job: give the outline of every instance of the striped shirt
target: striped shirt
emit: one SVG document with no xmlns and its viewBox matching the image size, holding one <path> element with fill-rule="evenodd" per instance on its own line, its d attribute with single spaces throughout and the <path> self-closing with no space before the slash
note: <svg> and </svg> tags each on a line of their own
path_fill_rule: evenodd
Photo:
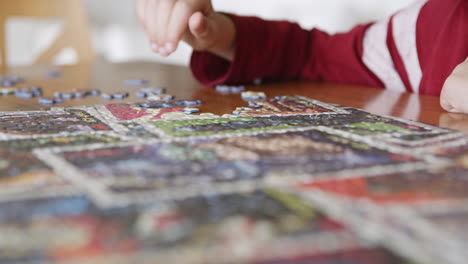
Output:
<svg viewBox="0 0 468 264">
<path fill-rule="evenodd" d="M 402 92 L 409 92 L 433 95 L 440 95 L 443 84 L 454 68 L 468 57 L 468 0 L 416 0 L 412 5 L 383 20 L 370 24 L 357 26 L 349 32 L 331 35 L 317 29 L 305 30 L 297 24 L 286 21 L 267 21 L 259 18 L 231 15 L 237 30 L 236 47 L 234 60 L 230 62 L 206 52 L 193 52 L 190 66 L 196 78 L 208 86 L 221 83 L 246 83 L 259 78 L 268 81 L 297 80 L 297 79 L 327 81 L 345 84 L 353 84 L 384 88 Z"/>
</svg>

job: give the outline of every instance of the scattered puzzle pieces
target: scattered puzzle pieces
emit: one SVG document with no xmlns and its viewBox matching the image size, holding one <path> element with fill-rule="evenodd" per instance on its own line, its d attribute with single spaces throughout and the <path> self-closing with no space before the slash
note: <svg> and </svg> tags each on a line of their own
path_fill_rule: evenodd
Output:
<svg viewBox="0 0 468 264">
<path fill-rule="evenodd" d="M 128 79 L 124 81 L 124 85 L 129 86 L 140 86 L 149 84 L 149 81 L 144 79 Z"/>
<path fill-rule="evenodd" d="M 236 86 L 222 85 L 218 85 L 214 88 L 220 93 L 225 94 L 238 94 L 245 91 L 245 86 Z"/>
<path fill-rule="evenodd" d="M 46 77 L 44 78 L 51 79 L 58 79 L 63 77 L 63 72 L 59 70 L 53 70 L 55 71 L 50 71 L 46 72 L 44 76 Z"/>
<path fill-rule="evenodd" d="M 63 102 L 63 100 L 59 98 L 51 98 L 43 97 L 39 99 L 38 102 L 41 105 L 48 105 L 59 104 Z"/>
<path fill-rule="evenodd" d="M 0 95 L 4 95 L 4 96 L 8 95 L 12 95 L 15 94 L 16 90 L 15 88 L 0 88 Z"/>
<path fill-rule="evenodd" d="M 41 87 L 33 86 L 34 87 L 29 87 L 18 89 L 15 90 L 15 94 L 17 98 L 28 99 L 32 98 L 41 97 L 43 94 L 42 88 Z"/>
<path fill-rule="evenodd" d="M 266 97 L 265 93 L 261 92 L 258 92 L 249 91 L 245 92 L 241 92 L 243 93 L 241 95 L 243 100 L 248 101 L 253 101 L 266 99 Z"/>
</svg>

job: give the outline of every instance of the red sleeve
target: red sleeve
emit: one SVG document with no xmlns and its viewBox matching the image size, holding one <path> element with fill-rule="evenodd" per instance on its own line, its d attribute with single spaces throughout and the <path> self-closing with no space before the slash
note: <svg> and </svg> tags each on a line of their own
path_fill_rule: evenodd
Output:
<svg viewBox="0 0 468 264">
<path fill-rule="evenodd" d="M 463 62 L 468 57 L 468 0 L 418 0 L 390 17 L 371 24 L 358 26 L 346 33 L 330 35 L 316 29 L 308 31 L 293 23 L 282 21 L 267 21 L 253 17 L 231 16 L 237 27 L 237 39 L 234 59 L 232 63 L 208 53 L 193 52 L 191 63 L 192 70 L 197 79 L 207 85 L 222 83 L 246 83 L 258 78 L 272 81 L 301 79 L 306 80 L 317 80 L 349 84 L 383 87 L 398 92 L 410 92 L 433 95 L 439 95 L 446 79 L 457 65 Z"/>
<path fill-rule="evenodd" d="M 267 21 L 254 17 L 242 17 L 231 15 L 237 30 L 237 39 L 234 59 L 232 63 L 212 54 L 204 52 L 193 52 L 191 60 L 191 68 L 196 78 L 205 85 L 212 85 L 222 83 L 247 83 L 259 78 L 267 81 L 294 80 L 298 79 L 331 81 L 341 83 L 365 85 L 379 87 L 383 87 L 382 83 L 362 62 L 362 41 L 367 26 L 359 26 L 347 33 L 331 36 L 316 29 L 308 31 L 303 29 L 297 24 L 284 21 Z"/>
<path fill-rule="evenodd" d="M 417 35 L 417 44 L 420 62 L 423 75 L 421 83 L 421 93 L 432 95 L 440 95 L 444 82 L 458 64 L 462 63 L 468 56 L 468 1 L 464 0 L 431 0 L 425 5 L 420 14 L 417 26 L 418 30 Z"/>
</svg>

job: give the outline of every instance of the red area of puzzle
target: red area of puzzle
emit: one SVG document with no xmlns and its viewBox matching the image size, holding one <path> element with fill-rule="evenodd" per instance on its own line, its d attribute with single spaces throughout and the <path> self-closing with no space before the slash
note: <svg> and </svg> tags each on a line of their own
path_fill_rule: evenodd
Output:
<svg viewBox="0 0 468 264">
<path fill-rule="evenodd" d="M 147 109 L 135 105 L 125 104 L 105 104 L 106 109 L 110 111 L 115 118 L 120 121 L 130 121 L 142 118 L 148 116 L 153 115 L 149 120 L 158 120 L 162 118 L 164 114 L 175 112 L 182 112 L 184 108 L 178 107 L 164 108 L 156 109 L 152 110 L 158 114 L 152 113 Z"/>
<path fill-rule="evenodd" d="M 149 115 L 149 113 L 143 108 L 131 108 L 126 104 L 110 104 L 106 105 L 106 107 L 118 120 L 123 121 L 127 121 L 136 119 Z"/>
<path fill-rule="evenodd" d="M 432 193 L 422 190 L 415 192 L 409 192 L 405 191 L 390 193 L 379 193 L 379 190 L 374 190 L 368 185 L 367 178 L 359 177 L 350 179 L 330 180 L 313 182 L 309 183 L 305 183 L 297 185 L 298 189 L 311 190 L 318 189 L 345 197 L 345 198 L 366 199 L 376 202 L 380 204 L 395 203 L 408 204 L 413 203 L 434 201 L 443 198 Z"/>
</svg>

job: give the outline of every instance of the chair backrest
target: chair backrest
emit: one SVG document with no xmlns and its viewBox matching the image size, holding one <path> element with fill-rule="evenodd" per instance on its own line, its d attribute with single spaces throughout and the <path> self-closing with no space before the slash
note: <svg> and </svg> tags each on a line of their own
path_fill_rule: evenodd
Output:
<svg viewBox="0 0 468 264">
<path fill-rule="evenodd" d="M 94 58 L 94 54 L 91 41 L 91 34 L 85 9 L 82 0 L 0 0 L 0 52 L 2 66 L 6 67 L 8 60 L 7 58 L 8 54 L 6 44 L 6 24 L 9 18 L 14 17 L 52 18 L 63 20 L 64 24 L 63 28 L 54 42 L 43 52 L 35 59 L 34 63 L 50 63 L 64 48 L 72 48 L 76 51 L 79 61 L 90 61 Z"/>
</svg>

